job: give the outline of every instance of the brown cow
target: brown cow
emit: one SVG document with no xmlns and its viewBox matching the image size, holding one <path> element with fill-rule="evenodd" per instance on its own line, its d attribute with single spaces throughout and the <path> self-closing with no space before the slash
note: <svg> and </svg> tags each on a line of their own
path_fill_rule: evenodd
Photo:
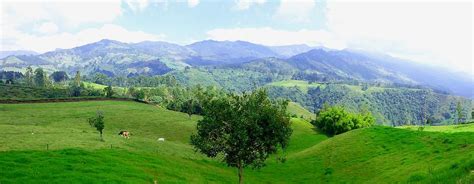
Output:
<svg viewBox="0 0 474 184">
<path fill-rule="evenodd" d="M 130 135 L 131 134 L 127 131 L 119 131 L 121 132 L 117 135 L 122 135 L 120 136 L 124 137 L 128 139 Z"/>
</svg>

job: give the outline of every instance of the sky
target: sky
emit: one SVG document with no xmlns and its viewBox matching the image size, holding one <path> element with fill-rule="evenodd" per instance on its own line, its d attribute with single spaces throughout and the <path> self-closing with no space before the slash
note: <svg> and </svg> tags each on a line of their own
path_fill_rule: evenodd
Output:
<svg viewBox="0 0 474 184">
<path fill-rule="evenodd" d="M 385 1 L 357 0 L 353 1 L 297 0 L 231 0 L 223 1 L 211 0 L 99 0 L 57 0 L 51 1 L 25 0 L 1 0 L 0 5 L 0 40 L 0 50 L 33 50 L 41 53 L 59 48 L 70 48 L 105 39 L 111 39 L 124 42 L 157 41 L 165 41 L 184 45 L 203 40 L 242 40 L 267 45 L 306 44 L 312 46 L 323 46 L 336 49 L 357 49 L 388 54 L 426 64 L 444 67 L 474 76 L 472 27 L 473 23 L 472 9 L 474 4 L 470 1 L 406 1 Z"/>
</svg>

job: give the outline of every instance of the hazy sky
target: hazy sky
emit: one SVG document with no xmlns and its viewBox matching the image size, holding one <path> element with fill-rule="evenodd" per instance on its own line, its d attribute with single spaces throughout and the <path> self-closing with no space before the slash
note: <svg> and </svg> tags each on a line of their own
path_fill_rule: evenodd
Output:
<svg viewBox="0 0 474 184">
<path fill-rule="evenodd" d="M 474 76 L 474 70 L 472 52 L 472 1 L 400 1 L 360 1 L 266 0 L 244 1 L 238 0 L 218 1 L 190 0 L 172 1 L 168 0 L 108 1 L 87 0 L 83 1 L 17 1 L 3 0 L 0 4 L 1 8 L 0 50 L 14 50 L 23 49 L 43 52 L 61 48 L 70 48 L 106 38 L 127 42 L 137 42 L 145 40 L 162 40 L 182 44 L 187 44 L 204 39 L 225 40 L 243 40 L 268 45 L 307 44 L 312 46 L 319 45 L 338 49 L 351 48 L 375 51 L 434 65 L 438 65 L 469 73 Z"/>
</svg>

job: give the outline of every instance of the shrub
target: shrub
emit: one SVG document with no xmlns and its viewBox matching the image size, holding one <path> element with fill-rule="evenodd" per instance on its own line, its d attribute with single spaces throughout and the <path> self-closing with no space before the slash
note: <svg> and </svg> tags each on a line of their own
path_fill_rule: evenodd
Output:
<svg viewBox="0 0 474 184">
<path fill-rule="evenodd" d="M 320 111 L 319 111 L 315 120 L 311 121 L 312 124 L 322 131 L 329 135 L 334 135 L 342 133 L 355 129 L 372 126 L 375 122 L 374 117 L 370 113 L 358 114 L 347 112 L 343 108 L 338 106 L 332 107 L 325 107 Z"/>
</svg>

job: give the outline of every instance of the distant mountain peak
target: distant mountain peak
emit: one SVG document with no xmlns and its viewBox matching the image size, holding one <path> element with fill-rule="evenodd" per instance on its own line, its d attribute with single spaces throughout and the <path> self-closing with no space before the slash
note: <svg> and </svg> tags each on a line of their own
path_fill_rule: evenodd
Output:
<svg viewBox="0 0 474 184">
<path fill-rule="evenodd" d="M 115 40 L 107 39 L 103 39 L 95 43 L 123 43 Z"/>
<path fill-rule="evenodd" d="M 9 56 L 13 56 L 26 55 L 36 55 L 40 54 L 34 51 L 26 50 L 11 50 L 9 51 L 0 51 L 0 59 L 5 58 Z"/>
</svg>

